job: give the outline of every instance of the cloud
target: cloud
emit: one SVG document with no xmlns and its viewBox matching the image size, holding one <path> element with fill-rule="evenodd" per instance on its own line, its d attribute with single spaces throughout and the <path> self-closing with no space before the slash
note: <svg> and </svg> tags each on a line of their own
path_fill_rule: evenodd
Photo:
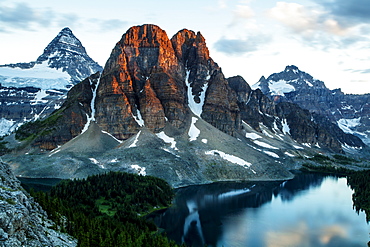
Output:
<svg viewBox="0 0 370 247">
<path fill-rule="evenodd" d="M 247 5 L 237 5 L 236 8 L 236 10 L 234 10 L 234 13 L 236 17 L 241 18 L 248 19 L 253 17 L 254 16 L 255 16 L 254 12 L 251 7 L 250 7 Z"/>
<path fill-rule="evenodd" d="M 329 1 L 315 0 L 318 4 L 324 7 L 330 14 L 339 18 L 343 25 L 345 24 L 350 25 L 355 25 L 361 23 L 365 23 L 370 21 L 370 5 L 368 0 L 358 0 L 354 1 L 346 0 L 333 0 Z"/>
<path fill-rule="evenodd" d="M 349 25 L 341 20 L 338 16 L 334 15 L 333 13 L 339 12 L 340 7 L 329 7 L 327 0 L 325 4 L 312 6 L 310 7 L 295 3 L 277 2 L 276 6 L 272 8 L 268 11 L 268 16 L 279 23 L 293 34 L 293 38 L 298 39 L 303 43 L 314 48 L 324 50 L 350 48 L 354 46 L 361 45 L 369 41 L 368 32 L 364 31 L 370 29 L 365 25 Z M 330 3 L 335 6 L 335 1 L 341 5 L 339 6 L 351 6 L 355 5 L 350 1 L 334 0 Z M 354 10 L 349 12 L 353 15 L 356 11 Z"/>
<path fill-rule="evenodd" d="M 61 26 L 66 27 L 64 26 L 74 27 L 78 25 L 84 25 L 91 23 L 98 26 L 99 31 L 107 31 L 119 29 L 122 29 L 122 26 L 127 26 L 127 22 L 117 19 L 111 19 L 107 20 L 95 18 L 93 19 L 81 19 L 79 15 L 74 13 L 62 13 L 56 12 L 49 8 L 33 8 L 27 3 L 18 3 L 11 5 L 6 5 L 0 0 L 0 33 L 11 32 L 15 30 L 23 30 L 30 31 L 37 30 L 38 27 Z"/>
<path fill-rule="evenodd" d="M 9 7 L 10 6 L 0 6 L 0 31 L 8 30 L 13 28 L 25 30 L 31 30 L 35 24 L 45 27 L 50 26 L 51 20 L 55 17 L 53 12 L 49 9 L 45 9 L 45 11 L 41 12 L 37 11 L 33 9 L 26 3 L 18 3 L 13 6 Z"/>
<path fill-rule="evenodd" d="M 118 19 L 99 19 L 96 18 L 88 20 L 93 23 L 97 26 L 98 26 L 98 29 L 103 32 L 108 32 L 114 30 L 120 30 L 124 27 L 126 27 L 129 23 L 126 21 L 125 21 Z"/>
<path fill-rule="evenodd" d="M 317 9 L 310 8 L 296 3 L 278 2 L 274 8 L 270 9 L 268 13 L 270 17 L 278 21 L 295 32 L 298 33 L 309 36 L 314 32 L 319 31 L 337 35 L 344 35 L 348 31 L 345 27 L 341 26 L 339 22 L 327 16 L 324 12 Z"/>
<path fill-rule="evenodd" d="M 349 71 L 355 73 L 366 74 L 370 74 L 370 69 L 347 69 L 344 71 Z"/>
<path fill-rule="evenodd" d="M 261 48 L 261 46 L 262 46 L 271 41 L 270 37 L 266 35 L 261 34 L 259 35 L 250 36 L 246 39 L 229 39 L 224 37 L 220 39 L 214 44 L 214 48 L 219 52 L 221 52 L 230 55 L 241 55 L 247 53 L 253 52 Z"/>
<path fill-rule="evenodd" d="M 226 0 L 218 0 L 218 6 L 220 9 L 224 9 L 227 8 Z"/>
</svg>

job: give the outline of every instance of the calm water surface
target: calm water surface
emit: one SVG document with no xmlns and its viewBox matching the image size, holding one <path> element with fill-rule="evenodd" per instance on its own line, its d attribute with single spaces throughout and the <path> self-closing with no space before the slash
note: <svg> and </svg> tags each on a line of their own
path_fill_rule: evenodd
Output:
<svg viewBox="0 0 370 247">
<path fill-rule="evenodd" d="M 357 214 L 353 209 L 352 198 L 352 191 L 347 185 L 346 178 L 341 178 L 312 174 L 300 174 L 295 179 L 284 182 L 228 183 L 221 183 L 199 186 L 192 186 L 178 190 L 174 205 L 164 213 L 156 218 L 156 223 L 167 231 L 168 237 L 180 243 L 184 242 L 191 246 L 219 246 L 232 247 L 245 246 L 260 247 L 297 246 L 301 247 L 310 246 L 331 246 L 335 247 L 368 246 L 370 228 L 363 213 Z"/>
</svg>

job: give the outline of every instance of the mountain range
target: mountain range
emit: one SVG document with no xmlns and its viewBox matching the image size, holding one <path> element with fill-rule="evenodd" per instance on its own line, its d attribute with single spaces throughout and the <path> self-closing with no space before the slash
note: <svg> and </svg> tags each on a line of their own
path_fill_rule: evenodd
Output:
<svg viewBox="0 0 370 247">
<path fill-rule="evenodd" d="M 8 134 L 16 129 L 25 122 L 32 121 L 48 116 L 50 113 L 59 108 L 64 101 L 69 89 L 90 75 L 98 71 L 102 71 L 102 67 L 92 60 L 87 54 L 85 49 L 69 28 L 64 28 L 47 46 L 35 62 L 0 65 L 0 135 L 4 135 Z"/>
<path fill-rule="evenodd" d="M 151 175 L 163 178 L 175 187 L 217 181 L 253 179 L 257 180 L 286 179 L 293 176 L 290 170 L 300 167 L 308 158 L 319 154 L 358 153 L 368 148 L 360 138 L 345 132 L 331 119 L 315 111 L 301 107 L 295 102 L 281 99 L 298 88 L 281 79 L 274 80 L 279 84 L 274 88 L 263 77 L 253 90 L 241 76 L 226 78 L 217 64 L 210 56 L 205 40 L 201 33 L 183 29 L 169 39 L 165 31 L 155 25 L 147 24 L 130 28 L 115 45 L 103 71 L 91 75 L 70 89 L 63 104 L 46 118 L 23 124 L 16 132 L 5 139 L 14 151 L 2 157 L 18 176 L 41 177 L 78 178 L 109 170 L 134 172 L 144 175 Z M 325 90 L 324 83 L 317 81 L 294 66 L 287 66 L 285 81 L 310 84 L 318 90 Z M 302 75 L 302 82 L 296 79 L 295 74 Z"/>
<path fill-rule="evenodd" d="M 359 95 L 351 94 L 345 94 L 339 89 L 329 90 L 322 81 L 315 79 L 310 75 L 300 70 L 295 66 L 287 66 L 284 71 L 270 75 L 267 79 L 263 76 L 253 87 L 254 89 L 258 88 L 273 101 L 278 102 L 290 102 L 298 104 L 301 107 L 308 110 L 316 116 L 315 121 L 320 122 L 323 118 L 338 125 L 344 132 L 358 136 L 362 141 L 368 145 L 370 144 L 370 94 L 363 94 Z"/>
</svg>

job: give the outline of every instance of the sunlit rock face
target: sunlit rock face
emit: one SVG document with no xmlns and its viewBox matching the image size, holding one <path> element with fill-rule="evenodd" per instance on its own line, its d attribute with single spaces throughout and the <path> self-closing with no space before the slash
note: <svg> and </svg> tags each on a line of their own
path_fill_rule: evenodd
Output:
<svg viewBox="0 0 370 247">
<path fill-rule="evenodd" d="M 184 81 L 182 80 L 183 68 L 179 63 L 174 51 L 165 31 L 154 25 L 145 25 L 130 28 L 116 45 L 113 50 L 110 57 L 107 62 L 101 78 L 97 93 L 96 110 L 96 119 L 98 123 L 102 128 L 120 139 L 126 139 L 137 132 L 140 126 L 144 124 L 150 129 L 157 132 L 164 128 L 167 119 L 171 124 L 179 128 L 183 127 L 187 113 Z"/>
<path fill-rule="evenodd" d="M 202 35 L 185 29 L 180 31 L 170 40 L 165 31 L 154 25 L 144 25 L 130 28 L 114 48 L 107 62 L 100 81 L 97 93 L 96 110 L 96 120 L 101 127 L 120 139 L 126 139 L 136 133 L 142 124 L 154 132 L 161 132 L 167 122 L 180 131 L 184 130 L 190 112 L 200 115 L 214 126 L 227 133 L 233 134 L 238 112 L 235 95 L 229 87 L 220 69 L 209 56 L 209 52 Z"/>
</svg>

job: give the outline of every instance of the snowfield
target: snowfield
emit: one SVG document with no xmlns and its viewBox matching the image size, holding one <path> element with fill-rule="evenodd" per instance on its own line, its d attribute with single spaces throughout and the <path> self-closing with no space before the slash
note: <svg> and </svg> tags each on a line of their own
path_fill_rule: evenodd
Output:
<svg viewBox="0 0 370 247">
<path fill-rule="evenodd" d="M 0 67 L 0 82 L 2 86 L 7 87 L 31 87 L 40 88 L 45 90 L 50 89 L 66 89 L 67 85 L 71 85 L 71 76 L 66 72 L 48 67 L 48 61 L 45 61 L 41 64 L 35 64 L 34 68 L 26 69 L 6 67 Z"/>
<path fill-rule="evenodd" d="M 361 117 L 357 118 L 351 119 L 339 119 L 337 122 L 338 126 L 346 133 L 351 134 L 356 133 L 351 129 L 360 125 Z"/>
<path fill-rule="evenodd" d="M 7 134 L 15 130 L 18 126 L 15 121 L 11 120 L 8 120 L 4 118 L 1 118 L 0 121 L 0 136 L 6 135 Z"/>
</svg>

